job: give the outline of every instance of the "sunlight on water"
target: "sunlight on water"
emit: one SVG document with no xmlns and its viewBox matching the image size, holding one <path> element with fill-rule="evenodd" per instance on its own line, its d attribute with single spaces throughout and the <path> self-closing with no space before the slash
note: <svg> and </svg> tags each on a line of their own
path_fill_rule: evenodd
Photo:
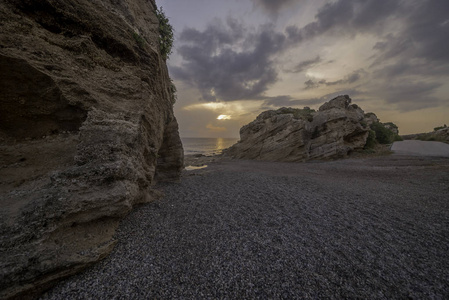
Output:
<svg viewBox="0 0 449 300">
<path fill-rule="evenodd" d="M 201 166 L 186 166 L 185 169 L 187 171 L 191 171 L 201 169 L 209 167 L 207 165 L 203 165 Z"/>
<path fill-rule="evenodd" d="M 203 154 L 207 156 L 220 154 L 224 149 L 228 148 L 236 143 L 239 140 L 235 138 L 182 138 L 182 141 L 185 155 Z"/>
</svg>

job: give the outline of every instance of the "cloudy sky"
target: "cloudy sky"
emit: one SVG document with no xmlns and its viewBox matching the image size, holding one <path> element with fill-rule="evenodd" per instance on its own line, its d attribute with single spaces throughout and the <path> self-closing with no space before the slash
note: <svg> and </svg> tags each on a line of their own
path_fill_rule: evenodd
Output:
<svg viewBox="0 0 449 300">
<path fill-rule="evenodd" d="M 337 95 L 346 94 L 366 112 L 375 112 L 383 123 L 391 121 L 398 125 L 401 134 L 431 131 L 434 127 L 449 123 L 449 0 L 194 0 L 157 0 L 158 6 L 162 6 L 175 30 L 175 48 L 168 62 L 170 74 L 178 88 L 178 98 L 175 109 L 182 137 L 238 137 L 240 127 L 250 122 L 262 111 L 287 106 L 301 108 L 305 106 L 317 109 L 321 104 Z"/>
</svg>

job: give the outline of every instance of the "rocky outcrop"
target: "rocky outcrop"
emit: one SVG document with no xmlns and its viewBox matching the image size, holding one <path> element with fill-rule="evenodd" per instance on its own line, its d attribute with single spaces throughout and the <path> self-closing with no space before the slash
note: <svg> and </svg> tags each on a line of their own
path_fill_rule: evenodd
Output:
<svg viewBox="0 0 449 300">
<path fill-rule="evenodd" d="M 445 126 L 446 127 L 440 128 L 438 129 L 433 132 L 433 134 L 436 140 L 442 141 L 448 143 L 449 143 L 449 127 Z"/>
<path fill-rule="evenodd" d="M 71 274 L 99 260 L 109 253 L 116 242 L 113 235 L 119 221 L 136 204 L 150 201 L 160 194 L 153 188 L 156 180 L 177 180 L 183 165 L 183 150 L 174 113 L 168 71 L 158 48 L 158 20 L 155 14 L 155 0 L 80 0 L 75 2 L 66 0 L 6 0 L 0 2 L 0 138 L 0 299 L 25 298 L 50 286 L 58 279 Z"/>
<path fill-rule="evenodd" d="M 438 141 L 446 143 L 449 143 L 449 127 L 445 124 L 444 126 L 436 127 L 432 132 L 415 134 L 403 135 L 401 137 L 406 140 L 413 140 L 434 141 Z"/>
<path fill-rule="evenodd" d="M 350 152 L 364 147 L 370 130 L 369 123 L 378 121 L 374 114 L 367 119 L 362 109 L 352 103 L 348 95 L 337 97 L 322 105 L 317 112 L 307 108 L 302 109 L 284 108 L 274 111 L 267 111 L 260 114 L 256 120 L 241 128 L 240 133 L 240 142 L 223 152 L 227 155 L 237 158 L 276 161 L 303 161 L 311 159 L 328 159 L 346 157 Z"/>
</svg>

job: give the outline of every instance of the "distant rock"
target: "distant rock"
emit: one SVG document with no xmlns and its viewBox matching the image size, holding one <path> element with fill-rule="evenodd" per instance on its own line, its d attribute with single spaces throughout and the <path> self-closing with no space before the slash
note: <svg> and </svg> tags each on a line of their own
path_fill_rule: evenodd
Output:
<svg viewBox="0 0 449 300">
<path fill-rule="evenodd" d="M 369 125 L 379 120 L 374 114 L 365 115 L 363 110 L 356 105 L 351 103 L 350 97 L 346 95 L 337 97 L 323 104 L 317 112 L 308 108 L 300 109 L 284 108 L 274 111 L 266 111 L 262 113 L 252 122 L 242 127 L 240 131 L 240 141 L 224 151 L 224 154 L 237 158 L 273 161 L 303 161 L 311 159 L 331 159 L 344 157 L 353 151 L 364 148 L 370 131 Z"/>
<path fill-rule="evenodd" d="M 165 62 L 159 50 L 158 27 L 155 0 L 128 0 L 124 1 L 88 0 L 71 1 L 67 0 L 41 0 L 37 1 L 0 1 L 0 166 L 0 299 L 24 299 L 49 287 L 59 279 L 74 273 L 106 256 L 116 243 L 113 236 L 119 222 L 136 204 L 151 201 L 160 195 L 152 186 L 159 180 L 177 180 L 183 167 L 183 151 L 174 114 L 170 80 Z"/>
<path fill-rule="evenodd" d="M 435 131 L 434 130 L 434 135 L 436 138 L 436 139 L 444 141 L 449 143 L 449 127 L 446 126 L 446 127 L 441 128 Z"/>
<path fill-rule="evenodd" d="M 442 142 L 449 143 L 449 128 L 445 123 L 444 126 L 436 127 L 432 132 L 424 133 L 411 134 L 407 135 L 403 135 L 402 138 L 406 140 L 412 140 L 433 141 L 438 141 Z"/>
</svg>

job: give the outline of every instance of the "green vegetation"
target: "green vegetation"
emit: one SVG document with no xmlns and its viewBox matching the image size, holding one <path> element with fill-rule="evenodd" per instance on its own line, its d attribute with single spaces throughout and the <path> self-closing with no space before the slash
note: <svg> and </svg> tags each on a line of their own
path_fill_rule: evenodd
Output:
<svg viewBox="0 0 449 300">
<path fill-rule="evenodd" d="M 173 104 L 175 104 L 175 103 L 177 99 L 177 89 L 172 79 L 170 79 L 170 83 L 169 90 L 171 98 Z"/>
<path fill-rule="evenodd" d="M 447 128 L 447 126 L 445 123 L 444 126 L 435 127 L 434 130 L 435 131 L 437 131 L 441 129 Z"/>
<path fill-rule="evenodd" d="M 139 48 L 143 48 L 144 44 L 144 40 L 138 33 L 134 32 L 133 35 L 133 37 L 139 47 Z"/>
<path fill-rule="evenodd" d="M 168 19 L 163 11 L 162 7 L 159 8 L 161 9 L 156 9 L 156 15 L 159 21 L 159 44 L 161 53 L 164 59 L 166 60 L 172 52 L 172 50 L 174 39 L 173 28 Z"/>
<path fill-rule="evenodd" d="M 375 148 L 375 147 L 378 143 L 376 139 L 376 135 L 375 131 L 371 130 L 370 129 L 367 139 L 366 143 L 364 148 L 367 149 L 371 149 Z"/>
<path fill-rule="evenodd" d="M 404 139 L 399 135 L 395 134 L 394 137 L 394 141 L 403 141 Z"/>
<path fill-rule="evenodd" d="M 417 140 L 426 141 L 437 141 L 441 142 L 448 143 L 448 142 L 444 137 L 439 135 L 435 135 L 431 133 L 426 133 L 424 134 L 419 134 L 416 138 Z"/>
<path fill-rule="evenodd" d="M 398 126 L 395 124 L 391 122 L 386 122 L 388 123 L 383 123 L 384 126 L 390 129 L 392 129 L 392 128 L 398 131 Z"/>
<path fill-rule="evenodd" d="M 390 129 L 386 128 L 383 124 L 379 122 L 376 122 L 370 125 L 371 129 L 375 132 L 376 140 L 381 144 L 389 144 L 393 142 L 394 140 L 394 134 Z"/>
<path fill-rule="evenodd" d="M 390 144 L 396 141 L 402 141 L 403 139 L 389 128 L 397 129 L 398 127 L 394 124 L 390 122 L 384 124 L 380 122 L 376 122 L 371 124 L 369 133 L 364 149 L 373 149 L 379 144 Z"/>
</svg>

